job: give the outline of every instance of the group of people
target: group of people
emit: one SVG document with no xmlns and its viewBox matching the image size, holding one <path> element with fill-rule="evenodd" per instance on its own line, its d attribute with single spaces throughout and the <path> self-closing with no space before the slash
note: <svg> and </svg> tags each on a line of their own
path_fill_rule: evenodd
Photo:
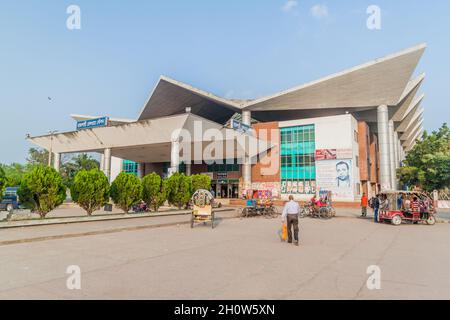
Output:
<svg viewBox="0 0 450 320">
<path fill-rule="evenodd" d="M 366 194 L 364 192 L 361 201 L 361 205 L 362 211 L 361 216 L 366 218 L 367 214 L 367 208 L 369 207 L 373 209 L 374 215 L 374 222 L 379 223 L 379 215 L 380 211 L 394 210 L 398 210 L 403 212 L 406 214 L 410 214 L 419 212 L 421 214 L 421 218 L 428 214 L 431 206 L 431 201 L 427 198 L 420 199 L 416 195 L 404 193 L 399 193 L 396 200 L 396 204 L 390 204 L 388 198 L 386 194 L 378 194 L 374 197 L 369 200 Z"/>
</svg>

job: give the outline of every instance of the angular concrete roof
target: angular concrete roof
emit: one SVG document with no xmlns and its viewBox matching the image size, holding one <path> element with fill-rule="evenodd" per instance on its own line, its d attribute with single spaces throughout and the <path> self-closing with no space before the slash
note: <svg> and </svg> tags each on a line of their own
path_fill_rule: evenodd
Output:
<svg viewBox="0 0 450 320">
<path fill-rule="evenodd" d="M 343 114 L 347 111 L 354 112 L 369 110 L 383 104 L 397 107 L 390 112 L 396 112 L 396 118 L 402 117 L 405 110 L 407 110 L 423 80 L 424 74 L 411 81 L 414 71 L 426 47 L 425 43 L 323 78 L 312 82 L 265 97 L 253 100 L 226 99 L 164 76 L 162 76 L 141 111 L 139 120 L 148 119 L 184 113 L 186 107 L 190 107 L 192 113 L 222 124 L 229 120 L 234 113 L 244 110 L 252 110 L 252 117 L 261 121 L 286 120 L 304 117 L 318 117 L 324 115 Z"/>
<path fill-rule="evenodd" d="M 352 108 L 378 106 L 383 104 L 388 105 L 397 105 L 427 45 L 421 45 L 384 57 L 333 75 L 278 93 L 274 95 L 249 102 L 242 108 L 256 111 L 273 110 L 319 109 L 328 108 Z"/>
<path fill-rule="evenodd" d="M 139 120 L 149 119 L 185 113 L 187 107 L 191 107 L 191 112 L 205 118 L 209 119 L 218 123 L 225 123 L 228 119 L 232 117 L 234 113 L 240 110 L 239 106 L 231 100 L 225 99 L 183 83 L 164 76 L 161 76 L 156 86 L 141 111 Z"/>
</svg>

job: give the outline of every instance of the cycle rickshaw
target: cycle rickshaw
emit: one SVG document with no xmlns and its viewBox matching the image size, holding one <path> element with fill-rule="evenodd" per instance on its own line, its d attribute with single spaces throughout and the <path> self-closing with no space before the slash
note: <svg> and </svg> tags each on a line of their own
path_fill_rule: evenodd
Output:
<svg viewBox="0 0 450 320">
<path fill-rule="evenodd" d="M 273 202 L 272 192 L 268 190 L 254 190 L 251 194 L 251 198 L 246 200 L 246 207 L 242 208 L 240 214 L 241 218 L 242 217 L 263 216 L 267 218 L 276 218 L 279 214 Z"/>
</svg>

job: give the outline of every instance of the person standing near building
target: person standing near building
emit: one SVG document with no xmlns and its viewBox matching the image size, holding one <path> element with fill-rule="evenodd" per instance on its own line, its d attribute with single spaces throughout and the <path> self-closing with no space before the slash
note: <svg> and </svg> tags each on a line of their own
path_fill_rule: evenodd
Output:
<svg viewBox="0 0 450 320">
<path fill-rule="evenodd" d="M 289 197 L 289 202 L 286 203 L 283 210 L 282 217 L 283 222 L 287 221 L 288 237 L 288 243 L 292 243 L 292 227 L 294 232 L 294 242 L 297 247 L 299 244 L 299 238 L 298 234 L 299 232 L 298 219 L 298 215 L 300 211 L 300 207 L 298 203 L 294 199 L 294 198 L 291 194 Z"/>
<path fill-rule="evenodd" d="M 361 217 L 366 217 L 367 215 L 368 198 L 366 194 L 367 193 L 363 193 L 361 200 L 361 203 L 362 213 Z"/>
<path fill-rule="evenodd" d="M 378 194 L 373 198 L 372 202 L 374 213 L 374 222 L 377 223 L 378 223 L 378 218 L 380 206 L 380 195 Z"/>
</svg>

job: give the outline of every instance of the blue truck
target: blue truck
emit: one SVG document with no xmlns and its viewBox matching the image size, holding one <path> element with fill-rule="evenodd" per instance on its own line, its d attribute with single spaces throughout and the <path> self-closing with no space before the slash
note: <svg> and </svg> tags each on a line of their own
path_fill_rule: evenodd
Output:
<svg viewBox="0 0 450 320">
<path fill-rule="evenodd" d="M 10 211 L 19 209 L 20 204 L 19 199 L 17 192 L 18 191 L 18 187 L 7 187 L 2 197 L 1 198 L 0 207 L 0 211 Z"/>
</svg>

